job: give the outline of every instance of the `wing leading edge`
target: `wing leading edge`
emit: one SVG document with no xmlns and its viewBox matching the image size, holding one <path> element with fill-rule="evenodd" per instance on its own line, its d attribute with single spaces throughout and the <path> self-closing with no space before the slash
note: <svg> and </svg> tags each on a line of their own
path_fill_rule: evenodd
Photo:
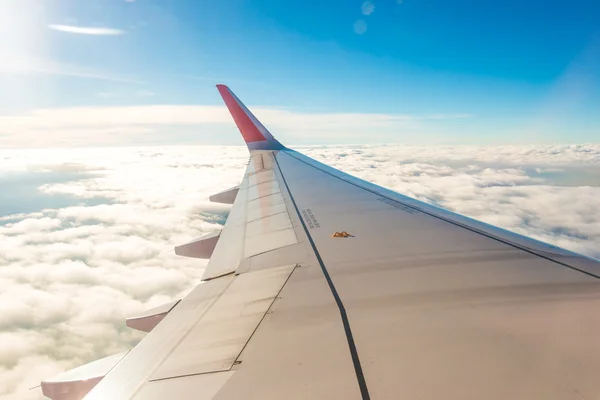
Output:
<svg viewBox="0 0 600 400">
<path fill-rule="evenodd" d="M 225 198 L 234 205 L 213 249 L 202 283 L 172 308 L 147 336 L 112 368 L 86 398 L 153 400 L 169 396 L 181 399 L 362 399 L 407 398 L 566 399 L 596 398 L 600 393 L 600 341 L 597 334 L 600 328 L 600 265 L 598 261 L 488 225 L 416 200 L 345 174 L 281 145 L 225 85 L 217 86 L 252 155 L 241 184 Z"/>
</svg>

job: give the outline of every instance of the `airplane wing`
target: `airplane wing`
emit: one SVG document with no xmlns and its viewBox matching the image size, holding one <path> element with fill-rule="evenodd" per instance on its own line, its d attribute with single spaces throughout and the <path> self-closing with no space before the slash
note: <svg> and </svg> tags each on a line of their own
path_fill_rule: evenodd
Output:
<svg viewBox="0 0 600 400">
<path fill-rule="evenodd" d="M 210 258 L 202 283 L 181 300 L 129 319 L 127 325 L 149 332 L 135 348 L 81 374 L 74 373 L 41 383 L 45 394 L 54 399 L 122 399 L 149 400 L 170 398 L 183 400 L 268 399 L 596 399 L 600 394 L 600 267 L 598 261 L 467 218 L 380 187 L 334 169 L 281 145 L 226 86 L 217 86 L 251 153 L 241 185 L 210 197 L 215 201 L 234 204 L 223 230 L 176 248 L 179 255 Z"/>
</svg>

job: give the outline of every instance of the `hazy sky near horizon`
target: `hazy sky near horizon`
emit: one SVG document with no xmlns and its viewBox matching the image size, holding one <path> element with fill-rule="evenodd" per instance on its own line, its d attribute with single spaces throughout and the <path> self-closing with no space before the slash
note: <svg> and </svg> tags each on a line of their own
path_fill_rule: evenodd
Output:
<svg viewBox="0 0 600 400">
<path fill-rule="evenodd" d="M 417 144 L 546 143 L 572 143 L 597 142 L 600 138 L 600 5 L 596 0 L 577 0 L 569 2 L 528 1 L 340 0 L 315 1 L 241 0 L 202 1 L 184 0 L 3 0 L 0 9 L 0 53 L 0 147 L 52 147 L 151 144 L 241 144 L 213 84 L 226 82 L 284 144 L 397 142 Z"/>
</svg>

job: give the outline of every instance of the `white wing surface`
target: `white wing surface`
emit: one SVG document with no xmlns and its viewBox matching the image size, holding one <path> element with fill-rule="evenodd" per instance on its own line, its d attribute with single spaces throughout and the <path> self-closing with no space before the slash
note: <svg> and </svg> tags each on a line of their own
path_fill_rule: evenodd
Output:
<svg viewBox="0 0 600 400">
<path fill-rule="evenodd" d="M 266 399 L 589 399 L 600 397 L 600 265 L 598 261 L 446 211 L 347 175 L 281 145 L 226 86 L 217 86 L 249 148 L 251 158 L 240 186 L 214 196 L 214 200 L 234 204 L 222 231 L 179 247 L 180 254 L 210 258 L 202 282 L 183 300 L 135 318 L 135 325 L 150 331 L 142 341 L 102 376 L 85 398 L 151 400 L 168 398 L 185 400 Z M 70 399 L 82 385 L 76 379 L 60 383 L 53 399 Z"/>
</svg>

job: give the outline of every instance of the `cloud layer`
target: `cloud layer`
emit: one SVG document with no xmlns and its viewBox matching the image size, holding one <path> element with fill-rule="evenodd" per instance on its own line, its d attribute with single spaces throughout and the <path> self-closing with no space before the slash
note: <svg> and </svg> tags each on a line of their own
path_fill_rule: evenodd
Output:
<svg viewBox="0 0 600 400">
<path fill-rule="evenodd" d="M 112 36 L 117 35 L 121 35 L 125 33 L 125 31 L 117 29 L 112 28 L 98 27 L 89 27 L 68 25 L 52 24 L 47 27 L 52 30 L 69 33 L 88 35 L 107 35 Z"/>
<path fill-rule="evenodd" d="M 18 214 L 6 214 L 6 200 L 0 197 L 0 341 L 0 394 L 3 399 L 39 399 L 39 392 L 25 390 L 63 370 L 132 347 L 142 336 L 124 326 L 126 316 L 179 297 L 200 280 L 205 261 L 175 257 L 172 247 L 219 228 L 227 213 L 227 208 L 208 203 L 206 199 L 211 194 L 239 183 L 247 157 L 247 149 L 239 147 L 173 146 L 169 147 L 0 151 L 0 177 L 29 174 L 36 177 L 39 208 Z M 600 255 L 600 145 L 582 146 L 425 147 L 421 146 L 383 146 L 309 147 L 300 150 L 337 168 L 414 197 L 592 256 Z M 45 208 L 52 196 L 63 196 L 67 201 L 51 208 Z"/>
</svg>

